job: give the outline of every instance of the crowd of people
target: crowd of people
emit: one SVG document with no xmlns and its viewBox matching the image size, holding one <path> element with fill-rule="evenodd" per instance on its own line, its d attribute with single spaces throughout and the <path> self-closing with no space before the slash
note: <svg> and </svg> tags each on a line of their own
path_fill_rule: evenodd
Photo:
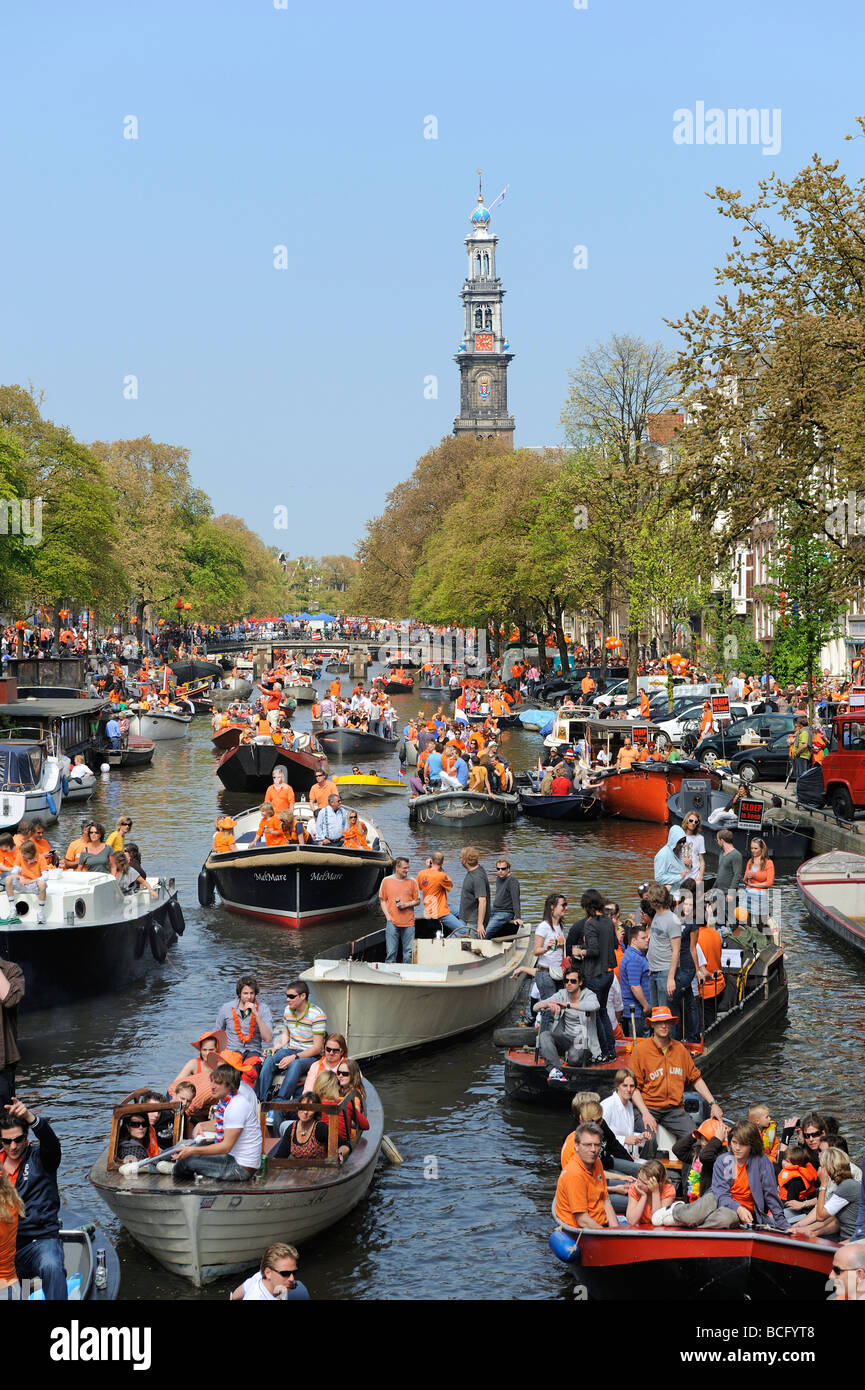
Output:
<svg viewBox="0 0 865 1390">
<path fill-rule="evenodd" d="M 142 866 L 139 845 L 130 838 L 133 823 L 130 815 L 124 814 L 116 819 L 114 830 L 107 834 L 103 823 L 86 818 L 81 821 L 80 835 L 70 842 L 64 854 L 52 846 L 39 822 L 22 819 L 15 834 L 0 832 L 0 921 L 12 926 L 19 921 L 14 910 L 15 899 L 22 894 L 35 895 L 37 899 L 36 923 L 43 924 L 49 873 L 57 869 L 109 873 L 115 878 L 123 895 L 144 890 L 156 898 L 159 891 L 149 885 Z"/>
</svg>

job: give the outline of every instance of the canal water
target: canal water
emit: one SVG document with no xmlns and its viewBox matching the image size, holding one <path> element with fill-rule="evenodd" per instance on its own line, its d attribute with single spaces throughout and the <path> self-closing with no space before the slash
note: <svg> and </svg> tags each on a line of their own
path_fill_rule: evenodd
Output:
<svg viewBox="0 0 865 1390">
<path fill-rule="evenodd" d="M 284 984 L 329 947 L 382 925 L 378 913 L 297 931 L 237 917 L 218 905 L 202 910 L 197 903 L 197 875 L 209 848 L 216 814 L 248 807 L 254 798 L 226 794 L 216 778 L 208 718 L 195 718 L 188 739 L 160 744 L 151 769 L 103 777 L 88 807 L 64 807 L 48 838 L 65 849 L 86 812 L 110 829 L 121 812 L 131 813 L 145 871 L 177 878 L 187 930 L 167 962 L 134 987 L 81 1004 L 22 1016 L 19 1094 L 50 1119 L 63 1143 L 61 1186 L 66 1203 L 97 1218 L 115 1240 L 122 1262 L 121 1299 L 224 1299 L 233 1279 L 200 1291 L 162 1269 L 124 1234 L 88 1183 L 88 1171 L 107 1141 L 110 1107 L 136 1086 L 164 1088 L 193 1053 L 189 1043 L 211 1024 L 241 973 L 255 973 L 275 1016 L 282 1013 Z M 395 1167 L 382 1158 L 368 1197 L 346 1220 L 301 1250 L 302 1278 L 315 1298 L 552 1298 L 572 1296 L 573 1280 L 547 1248 L 560 1151 L 569 1114 L 518 1105 L 503 1096 L 503 1065 L 489 1030 L 463 1041 L 367 1067 L 384 1105 L 386 1129 L 405 1161 Z M 767 1101 L 777 1119 L 815 1107 L 840 1118 L 854 1155 L 860 1152 L 865 1116 L 860 1063 L 865 1039 L 865 961 L 809 921 L 789 880 L 782 880 L 783 934 L 788 951 L 790 1012 L 739 1054 L 713 1086 L 728 1116 L 742 1117 L 751 1102 Z M 473 837 L 492 880 L 495 856 L 505 851 L 521 883 L 526 921 L 537 923 L 547 892 L 564 890 L 569 898 L 568 924 L 578 917 L 580 893 L 593 886 L 631 912 L 666 831 L 660 826 L 607 820 L 576 828 L 520 820 L 511 826 L 477 832 Z M 408 829 L 406 800 L 369 797 L 356 805 L 373 818 L 394 851 L 408 854 L 415 873 L 431 850 L 441 849 L 459 901 L 461 836 L 456 832 Z M 505 753 L 517 771 L 536 762 L 540 735 L 513 731 L 503 735 Z M 395 698 L 401 721 L 420 704 L 415 696 Z M 377 770 L 395 775 L 396 759 L 378 761 Z M 310 727 L 302 712 L 295 727 Z"/>
</svg>

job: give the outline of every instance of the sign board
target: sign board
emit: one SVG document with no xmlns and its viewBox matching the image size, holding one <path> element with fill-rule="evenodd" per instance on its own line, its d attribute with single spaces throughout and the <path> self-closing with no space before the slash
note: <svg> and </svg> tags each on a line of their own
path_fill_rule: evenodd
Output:
<svg viewBox="0 0 865 1390">
<path fill-rule="evenodd" d="M 634 747 L 643 747 L 648 745 L 648 728 L 644 725 L 635 725 L 632 732 L 632 741 Z"/>
<path fill-rule="evenodd" d="M 722 949 L 721 956 L 721 964 L 723 969 L 738 970 L 741 968 L 743 954 L 741 950 L 735 949 Z"/>
<path fill-rule="evenodd" d="M 718 716 L 730 719 L 730 712 L 729 697 L 726 695 L 711 695 L 711 709 L 713 716 Z"/>
<path fill-rule="evenodd" d="M 750 798 L 744 797 L 738 804 L 738 828 L 753 832 L 759 832 L 762 828 L 764 808 L 764 802 L 758 798 Z"/>
<path fill-rule="evenodd" d="M 865 689 L 858 689 L 854 688 L 849 692 L 848 709 L 861 708 L 865 708 Z"/>
</svg>

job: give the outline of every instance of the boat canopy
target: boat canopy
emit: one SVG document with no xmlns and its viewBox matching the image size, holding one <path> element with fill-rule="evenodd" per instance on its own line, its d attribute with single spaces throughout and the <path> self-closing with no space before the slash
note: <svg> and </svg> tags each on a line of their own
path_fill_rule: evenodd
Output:
<svg viewBox="0 0 865 1390">
<path fill-rule="evenodd" d="M 0 785 L 4 791 L 38 788 L 42 769 L 43 750 L 38 744 L 0 743 Z"/>
</svg>

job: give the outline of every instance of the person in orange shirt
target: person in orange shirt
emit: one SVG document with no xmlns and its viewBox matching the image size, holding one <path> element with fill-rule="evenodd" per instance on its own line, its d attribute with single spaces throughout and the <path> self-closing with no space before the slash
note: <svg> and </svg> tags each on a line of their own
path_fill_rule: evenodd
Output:
<svg viewBox="0 0 865 1390">
<path fill-rule="evenodd" d="M 316 812 L 326 808 L 330 795 L 339 795 L 339 790 L 333 781 L 329 779 L 323 769 L 318 769 L 315 774 L 315 783 L 308 792 L 308 799 L 310 804 Z"/>
<path fill-rule="evenodd" d="M 51 852 L 50 842 L 46 839 L 41 826 L 38 822 L 22 822 L 19 833 L 13 837 L 16 845 L 16 863 L 20 864 L 20 853 L 22 845 L 29 840 L 35 847 L 38 855 L 42 856 Z M 26 824 L 28 828 L 25 834 L 20 832 Z"/>
<path fill-rule="evenodd" d="M 20 864 L 9 872 L 4 883 L 6 895 L 5 902 L 0 898 L 0 908 L 5 908 L 7 914 L 3 920 L 16 921 L 13 904 L 15 893 L 36 893 L 38 901 L 36 920 L 38 924 L 44 924 L 45 920 L 44 910 L 47 890 L 46 883 L 42 877 L 43 869 L 43 862 L 32 841 L 27 840 L 22 844 L 19 851 L 21 858 Z"/>
<path fill-rule="evenodd" d="M 214 853 L 224 853 L 233 851 L 236 847 L 234 834 L 235 822 L 230 816 L 221 816 L 216 819 L 216 832 L 213 838 L 212 849 Z"/>
<path fill-rule="evenodd" d="M 285 771 L 280 765 L 273 769 L 272 782 L 265 795 L 265 801 L 272 804 L 274 814 L 277 814 L 284 810 L 291 810 L 295 803 L 295 794 L 293 789 L 287 782 Z"/>
<path fill-rule="evenodd" d="M 16 861 L 16 849 L 13 838 L 7 831 L 0 835 L 0 873 L 4 873 L 13 868 Z"/>
<path fill-rule="evenodd" d="M 273 808 L 269 802 L 264 802 L 260 808 L 261 818 L 257 833 L 252 843 L 253 848 L 263 840 L 268 847 L 283 845 L 287 843 L 286 836 L 278 814 L 274 813 Z"/>
<path fill-rule="evenodd" d="M 629 770 L 638 759 L 639 754 L 637 749 L 633 748 L 631 737 L 626 737 L 617 757 L 616 770 L 620 772 Z"/>
<path fill-rule="evenodd" d="M 426 862 L 426 866 L 417 876 L 417 882 L 422 898 L 425 917 L 438 922 L 441 927 L 447 927 L 451 934 L 466 934 L 468 928 L 449 908 L 447 892 L 453 889 L 453 882 L 443 869 L 444 855 L 440 852 L 434 852 Z"/>
<path fill-rule="evenodd" d="M 359 822 L 357 811 L 348 811 L 348 825 L 343 838 L 344 847 L 355 849 L 370 849 L 363 824 Z"/>
<path fill-rule="evenodd" d="M 338 700 L 341 692 L 341 684 L 340 679 L 336 678 L 330 682 L 329 689 L 331 697 L 334 701 Z"/>
<path fill-rule="evenodd" d="M 640 712 L 640 719 L 649 719 L 651 711 L 649 698 L 647 692 L 643 689 L 639 690 Z"/>
<path fill-rule="evenodd" d="M 87 848 L 87 831 L 91 822 L 87 819 L 81 821 L 81 835 L 71 842 L 66 852 L 62 867 L 68 869 L 73 869 L 77 867 L 79 855 Z"/>
<path fill-rule="evenodd" d="M 288 844 L 294 843 L 303 844 L 308 843 L 310 838 L 303 821 L 296 817 L 293 808 L 279 812 L 279 819 Z"/>
<path fill-rule="evenodd" d="M 603 1140 L 601 1127 L 591 1121 L 578 1125 L 575 1134 L 575 1154 L 558 1178 L 554 1210 L 556 1218 L 564 1226 L 575 1229 L 617 1228 L 618 1223 L 610 1200 L 600 1156 Z"/>
</svg>

